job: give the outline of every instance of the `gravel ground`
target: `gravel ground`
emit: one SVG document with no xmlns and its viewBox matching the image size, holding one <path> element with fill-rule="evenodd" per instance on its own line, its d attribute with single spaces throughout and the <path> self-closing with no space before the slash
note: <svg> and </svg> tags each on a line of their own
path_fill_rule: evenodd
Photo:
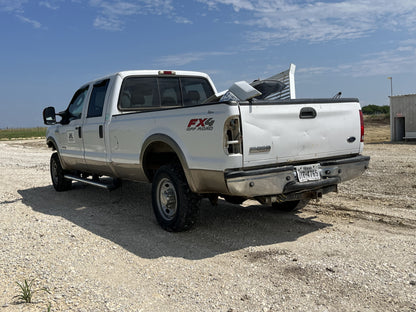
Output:
<svg viewBox="0 0 416 312">
<path fill-rule="evenodd" d="M 312 202 L 298 213 L 280 213 L 249 200 L 241 207 L 220 201 L 214 208 L 207 201 L 203 201 L 200 221 L 196 228 L 188 232 L 174 234 L 163 231 L 156 222 L 151 209 L 150 185 L 129 183 L 112 192 L 76 183 L 72 191 L 57 193 L 52 189 L 49 173 L 49 159 L 51 152 L 45 148 L 42 140 L 0 142 L 0 311 L 46 311 L 49 304 L 51 311 L 355 311 L 416 311 L 416 144 L 367 144 L 363 153 L 372 157 L 370 169 L 360 178 L 341 185 L 338 194 L 328 194 L 319 202 Z M 20 293 L 16 282 L 34 279 L 35 288 L 47 287 L 51 294 L 41 291 L 34 293 L 32 304 L 24 304 L 14 297 Z"/>
</svg>

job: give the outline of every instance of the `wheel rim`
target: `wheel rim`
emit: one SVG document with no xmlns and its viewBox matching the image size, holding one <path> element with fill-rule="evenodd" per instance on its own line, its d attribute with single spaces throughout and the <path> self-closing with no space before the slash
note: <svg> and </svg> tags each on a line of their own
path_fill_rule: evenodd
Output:
<svg viewBox="0 0 416 312">
<path fill-rule="evenodd" d="M 52 161 L 51 171 L 52 177 L 52 181 L 53 179 L 54 184 L 57 184 L 58 178 L 59 180 L 58 173 L 58 165 L 56 161 L 54 161 L 56 160 Z"/>
<path fill-rule="evenodd" d="M 164 178 L 158 183 L 157 194 L 157 204 L 160 214 L 164 219 L 169 221 L 173 219 L 177 212 L 177 199 L 176 190 L 172 182 L 168 178 Z"/>
</svg>

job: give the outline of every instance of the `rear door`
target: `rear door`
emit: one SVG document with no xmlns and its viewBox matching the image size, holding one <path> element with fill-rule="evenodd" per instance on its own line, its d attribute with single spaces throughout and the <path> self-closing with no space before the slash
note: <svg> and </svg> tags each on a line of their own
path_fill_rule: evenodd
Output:
<svg viewBox="0 0 416 312">
<path fill-rule="evenodd" d="M 82 130 L 85 155 L 85 160 L 88 170 L 94 173 L 110 173 L 106 161 L 106 157 L 107 155 L 104 135 L 105 111 L 105 102 L 108 97 L 107 92 L 110 83 L 110 79 L 105 79 L 93 85 L 87 109 L 86 116 Z"/>
<path fill-rule="evenodd" d="M 343 101 L 334 103 L 333 99 L 309 102 L 300 100 L 294 100 L 281 103 L 262 102 L 258 104 L 244 104 L 240 105 L 242 124 L 244 159 L 244 166 L 252 166 L 273 164 L 277 163 L 281 164 L 291 162 L 311 161 L 336 156 L 342 156 L 359 153 L 360 147 L 360 104 L 352 100 L 342 99 Z"/>
</svg>

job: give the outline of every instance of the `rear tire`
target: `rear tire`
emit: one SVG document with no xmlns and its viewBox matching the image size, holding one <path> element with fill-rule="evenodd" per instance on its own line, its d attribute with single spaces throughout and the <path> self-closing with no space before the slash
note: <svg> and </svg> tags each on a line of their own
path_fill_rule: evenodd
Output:
<svg viewBox="0 0 416 312">
<path fill-rule="evenodd" d="M 195 223 L 198 217 L 199 209 L 200 197 L 191 191 L 184 175 L 182 168 L 177 164 L 171 164 L 162 166 L 158 169 L 154 177 L 152 185 L 152 204 L 156 219 L 162 228 L 168 231 L 175 232 L 189 230 Z"/>
<path fill-rule="evenodd" d="M 72 187 L 72 181 L 68 179 L 67 180 L 64 176 L 66 172 L 61 166 L 59 157 L 57 153 L 53 153 L 51 156 L 50 163 L 50 170 L 52 182 L 54 187 L 56 191 L 60 192 L 70 190 Z"/>
</svg>

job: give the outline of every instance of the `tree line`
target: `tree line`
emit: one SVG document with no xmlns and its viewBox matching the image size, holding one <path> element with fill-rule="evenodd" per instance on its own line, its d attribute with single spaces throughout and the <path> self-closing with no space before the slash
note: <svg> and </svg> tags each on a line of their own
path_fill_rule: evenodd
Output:
<svg viewBox="0 0 416 312">
<path fill-rule="evenodd" d="M 388 105 L 380 106 L 372 104 L 362 107 L 362 110 L 363 114 L 369 115 L 384 114 L 389 114 L 390 112 L 390 108 Z"/>
</svg>

